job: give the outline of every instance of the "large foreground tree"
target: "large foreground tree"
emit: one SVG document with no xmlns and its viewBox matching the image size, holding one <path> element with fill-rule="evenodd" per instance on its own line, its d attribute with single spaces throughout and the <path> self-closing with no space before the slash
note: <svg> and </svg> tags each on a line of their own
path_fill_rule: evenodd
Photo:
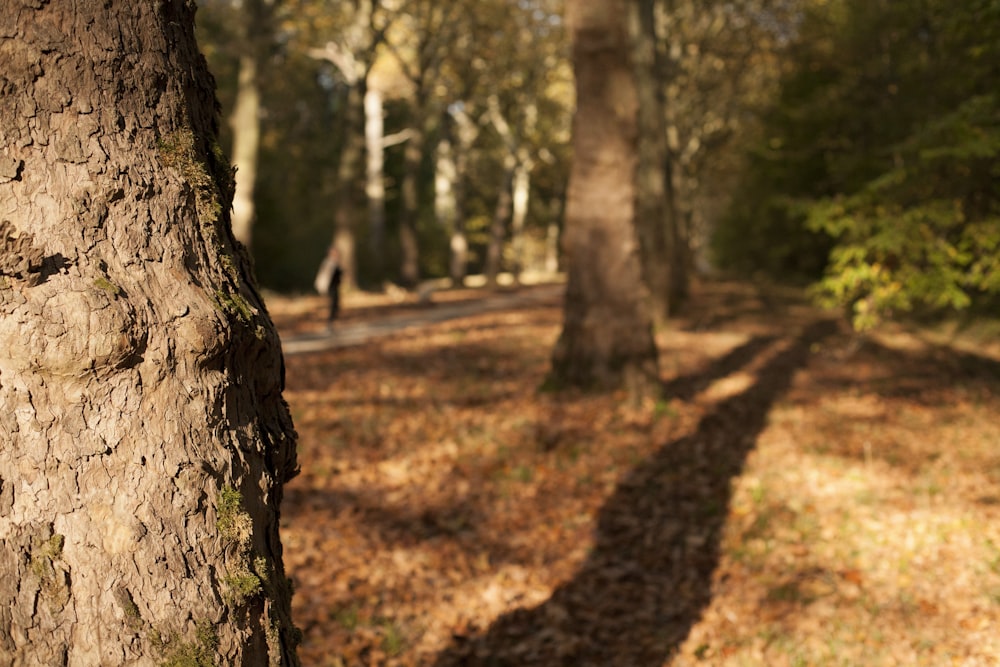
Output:
<svg viewBox="0 0 1000 667">
<path fill-rule="evenodd" d="M 652 334 L 650 295 L 642 275 L 636 226 L 638 102 L 628 22 L 628 0 L 597 2 L 573 0 L 566 4 L 567 21 L 573 40 L 572 51 L 577 90 L 577 108 L 573 128 L 574 161 L 569 182 L 564 245 L 569 265 L 563 330 L 554 350 L 551 381 L 555 384 L 604 389 L 626 388 L 638 396 L 654 391 L 657 381 L 657 353 Z"/>
<path fill-rule="evenodd" d="M 294 432 L 281 392 L 282 364 L 278 339 L 254 286 L 246 254 L 231 234 L 232 170 L 218 148 L 215 90 L 193 36 L 193 3 L 188 0 L 76 2 L 11 1 L 0 4 L 0 270 L 0 665 L 295 665 L 296 632 L 290 620 L 290 591 L 282 563 L 277 519 L 282 485 L 295 471 Z"/>
</svg>

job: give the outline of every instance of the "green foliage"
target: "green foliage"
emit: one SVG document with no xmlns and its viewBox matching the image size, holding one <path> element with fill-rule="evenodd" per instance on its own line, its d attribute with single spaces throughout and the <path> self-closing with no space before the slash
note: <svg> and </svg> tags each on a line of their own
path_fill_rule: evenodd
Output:
<svg viewBox="0 0 1000 667">
<path fill-rule="evenodd" d="M 399 656 L 406 647 L 406 639 L 402 629 L 398 624 L 386 618 L 382 623 L 382 648 L 388 656 L 393 657 Z"/>
<path fill-rule="evenodd" d="M 56 577 L 53 562 L 61 557 L 66 538 L 60 534 L 54 534 L 38 546 L 32 555 L 30 565 L 31 571 L 41 580 L 44 585 L 50 585 L 54 582 Z"/>
<path fill-rule="evenodd" d="M 242 504 L 243 500 L 242 495 L 238 490 L 225 485 L 219 492 L 216 511 L 217 513 L 216 526 L 224 540 L 241 545 L 245 545 L 249 543 L 252 530 L 252 521 L 250 516 L 243 508 Z"/>
<path fill-rule="evenodd" d="M 113 297 L 121 296 L 123 292 L 118 286 L 114 285 L 111 281 L 104 277 L 98 277 L 94 282 L 95 287 L 104 291 Z"/>
<path fill-rule="evenodd" d="M 175 636 L 166 641 L 159 633 L 154 631 L 152 638 L 152 642 L 155 648 L 164 654 L 164 658 L 160 661 L 160 667 L 213 667 L 217 664 L 215 658 L 220 642 L 216 631 L 210 622 L 206 621 L 197 622 L 194 642 L 180 642 Z"/>
<path fill-rule="evenodd" d="M 212 145 L 210 155 L 206 159 L 200 155 L 197 139 L 191 131 L 186 129 L 161 138 L 157 146 L 161 159 L 167 167 L 177 170 L 195 193 L 196 209 L 199 221 L 204 227 L 214 227 L 223 215 L 222 199 L 229 203 L 232 197 L 232 173 L 221 149 L 216 145 Z M 221 173 L 224 164 L 229 173 Z"/>
<path fill-rule="evenodd" d="M 255 315 L 255 310 L 241 294 L 237 293 L 230 293 L 218 288 L 215 292 L 215 301 L 220 310 L 236 318 L 245 324 L 251 324 Z"/>
<path fill-rule="evenodd" d="M 993 183 L 999 174 L 996 159 L 1000 154 L 1000 98 L 995 94 L 977 95 L 959 103 L 956 109 L 929 120 L 894 148 L 897 164 L 849 196 L 820 200 L 812 206 L 808 225 L 836 240 L 826 275 L 816 287 L 816 294 L 827 303 L 847 306 L 856 329 L 868 329 L 887 316 L 920 308 L 957 310 L 969 307 L 978 295 L 1000 293 L 1000 203 Z"/>
<path fill-rule="evenodd" d="M 1000 197 L 995 184 L 1000 173 L 1000 71 L 994 66 L 1000 56 L 1000 2 L 977 0 L 957 6 L 941 0 L 876 3 L 844 0 L 815 4 L 802 27 L 796 68 L 786 77 L 780 98 L 767 117 L 765 139 L 750 155 L 751 172 L 744 186 L 747 197 L 719 232 L 715 246 L 721 257 L 744 269 L 748 264 L 775 274 L 787 268 L 782 259 L 816 251 L 816 237 L 830 243 L 824 274 L 813 290 L 824 303 L 845 307 L 857 329 L 874 327 L 885 317 L 904 312 L 966 308 L 981 296 L 1000 292 Z"/>
<path fill-rule="evenodd" d="M 247 569 L 242 569 L 227 576 L 223 579 L 225 600 L 230 607 L 241 607 L 248 601 L 262 592 L 262 581 L 256 574 Z"/>
<path fill-rule="evenodd" d="M 809 223 L 839 240 L 831 255 L 827 275 L 815 286 L 815 293 L 825 304 L 848 306 L 855 329 L 862 330 L 876 326 L 882 318 L 893 313 L 908 312 L 919 306 L 935 309 L 962 309 L 968 307 L 976 293 L 1000 291 L 1000 263 L 996 252 L 1000 243 L 1000 217 L 968 223 L 960 202 L 938 200 L 906 208 L 884 206 L 861 201 L 853 198 L 845 203 L 827 202 L 816 205 Z"/>
<path fill-rule="evenodd" d="M 252 519 L 243 506 L 243 496 L 238 490 L 225 485 L 219 492 L 217 500 L 217 513 L 216 526 L 224 542 L 232 549 L 230 554 L 233 558 L 228 562 L 228 571 L 221 581 L 223 588 L 222 595 L 227 606 L 234 608 L 242 607 L 255 597 L 264 593 L 273 595 L 273 568 L 267 559 L 261 556 L 254 556 L 250 546 L 253 528 Z"/>
</svg>

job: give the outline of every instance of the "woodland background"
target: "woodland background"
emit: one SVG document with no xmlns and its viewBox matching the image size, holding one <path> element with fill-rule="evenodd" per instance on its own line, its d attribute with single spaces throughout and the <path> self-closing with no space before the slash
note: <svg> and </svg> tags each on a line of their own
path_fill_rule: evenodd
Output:
<svg viewBox="0 0 1000 667">
<path fill-rule="evenodd" d="M 678 233 L 689 253 L 687 270 L 815 285 L 817 295 L 846 308 L 861 328 L 894 313 L 959 308 L 985 303 L 998 288 L 997 175 L 1000 6 L 993 0 L 974 0 L 958 5 L 936 0 L 751 0 L 701 2 L 645 0 L 652 6 L 659 92 L 664 96 L 668 178 Z M 555 0 L 359 0 L 353 3 L 298 0 L 205 0 L 199 15 L 201 44 L 217 77 L 228 140 L 259 130 L 259 161 L 248 165 L 247 149 L 232 151 L 240 173 L 254 184 L 249 215 L 259 280 L 273 291 L 306 291 L 325 247 L 335 238 L 347 251 L 350 282 L 380 290 L 388 281 L 408 287 L 424 279 L 552 268 L 559 263 L 557 244 L 569 170 L 573 80 L 560 4 Z M 383 150 L 365 150 L 365 99 L 380 101 Z"/>
<path fill-rule="evenodd" d="M 217 77 L 231 155 L 253 185 L 247 236 L 270 309 L 286 342 L 319 339 L 324 302 L 306 292 L 330 241 L 349 251 L 349 282 L 340 336 L 365 323 L 405 316 L 417 327 L 356 345 L 287 356 L 288 397 L 299 432 L 303 474 L 289 485 L 282 528 L 306 664 L 661 665 L 992 665 L 1000 663 L 1000 542 L 998 508 L 996 293 L 1000 288 L 1000 3 L 995 0 L 763 0 L 651 2 L 670 200 L 690 292 L 656 331 L 664 398 L 632 406 L 621 394 L 540 393 L 559 324 L 561 293 L 540 302 L 431 323 L 428 286 L 496 284 L 508 273 L 523 286 L 562 267 L 558 244 L 570 165 L 574 86 L 561 3 L 554 0 L 357 0 L 205 0 L 199 13 L 201 44 Z M 433 293 L 433 302 L 493 297 L 455 289 Z M 255 129 L 260 143 L 251 163 L 242 157 Z"/>
</svg>

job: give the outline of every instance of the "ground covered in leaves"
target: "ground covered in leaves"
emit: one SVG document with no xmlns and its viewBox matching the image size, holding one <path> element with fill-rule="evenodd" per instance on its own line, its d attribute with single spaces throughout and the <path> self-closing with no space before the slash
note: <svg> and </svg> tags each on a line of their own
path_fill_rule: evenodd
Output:
<svg viewBox="0 0 1000 667">
<path fill-rule="evenodd" d="M 562 318 L 558 298 L 410 328 L 353 346 L 287 356 L 287 395 L 300 437 L 301 474 L 286 487 L 282 530 L 286 565 L 296 585 L 294 615 L 305 636 L 300 652 L 304 665 L 658 666 L 663 665 L 999 665 L 1000 661 L 1000 367 L 995 347 L 954 336 L 893 329 L 862 340 L 793 296 L 730 284 L 701 285 L 688 312 L 657 333 L 665 398 L 635 407 L 621 397 L 539 393 Z M 322 301 L 271 297 L 268 306 L 286 341 L 322 329 Z M 368 320 L 433 311 L 398 298 L 348 295 L 341 327 Z M 435 300 L 488 298 L 488 293 L 435 294 Z"/>
</svg>

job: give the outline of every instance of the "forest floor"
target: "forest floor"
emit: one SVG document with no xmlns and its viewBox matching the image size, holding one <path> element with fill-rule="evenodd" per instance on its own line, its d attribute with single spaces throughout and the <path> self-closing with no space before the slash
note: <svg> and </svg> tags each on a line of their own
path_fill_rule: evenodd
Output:
<svg viewBox="0 0 1000 667">
<path fill-rule="evenodd" d="M 561 291 L 545 286 L 502 295 L 481 291 L 440 292 L 429 307 L 398 297 L 347 294 L 343 318 L 331 336 L 322 333 L 325 302 L 317 297 L 269 297 L 268 306 L 286 344 L 287 397 L 298 429 L 301 474 L 287 485 L 281 518 L 286 567 L 296 586 L 294 615 L 305 636 L 299 652 L 306 667 L 369 665 L 597 666 L 1000 665 L 1000 347 L 947 330 L 923 331 L 893 327 L 862 340 L 794 294 L 729 283 L 698 286 L 690 308 L 657 333 L 665 399 L 636 406 L 619 395 L 539 393 L 561 322 Z M 389 321 L 397 324 L 355 339 L 350 331 Z M 446 319 L 432 314 L 457 303 L 469 306 Z"/>
</svg>

